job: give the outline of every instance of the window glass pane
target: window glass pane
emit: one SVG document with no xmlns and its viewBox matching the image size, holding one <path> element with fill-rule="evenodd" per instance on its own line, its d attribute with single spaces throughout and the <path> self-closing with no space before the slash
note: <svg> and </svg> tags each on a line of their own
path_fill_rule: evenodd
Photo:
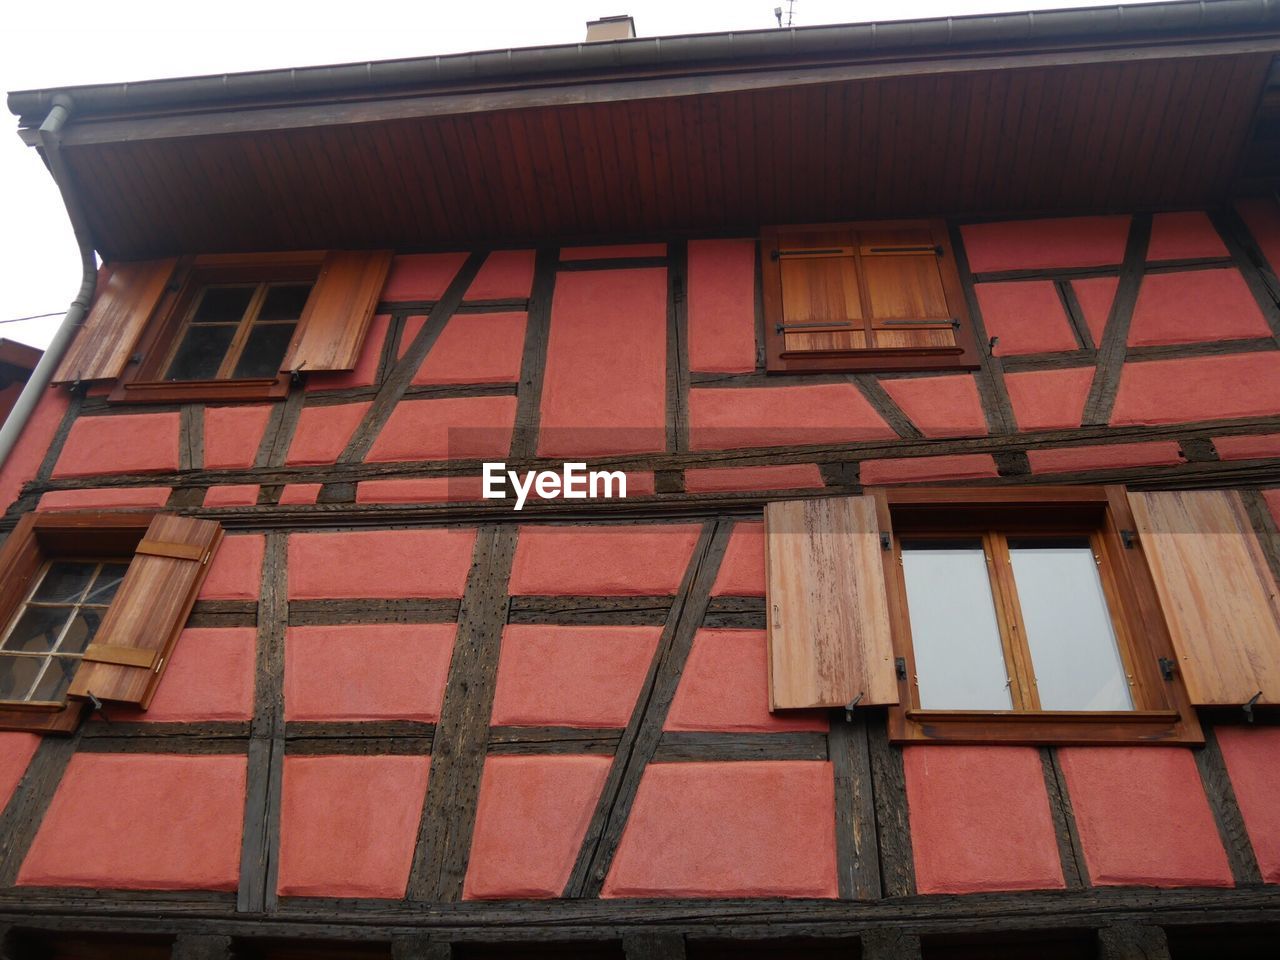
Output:
<svg viewBox="0 0 1280 960">
<path fill-rule="evenodd" d="M 905 541 L 902 554 L 916 671 L 922 709 L 1009 710 L 1013 707 L 985 555 L 980 542 Z"/>
<path fill-rule="evenodd" d="M 40 701 L 62 701 L 80 662 L 79 658 L 61 657 L 52 657 L 48 666 L 38 681 L 30 699 Z"/>
<path fill-rule="evenodd" d="M 24 657 L 0 655 L 0 700 L 27 700 L 27 695 L 45 659 L 38 657 Z"/>
<path fill-rule="evenodd" d="M 96 634 L 105 611 L 100 608 L 89 607 L 80 609 L 72 620 L 68 629 L 58 649 L 59 653 L 82 654 L 85 649 Z"/>
<path fill-rule="evenodd" d="M 39 602 L 67 603 L 79 600 L 92 579 L 96 566 L 93 562 L 54 561 L 48 568 L 32 599 Z"/>
<path fill-rule="evenodd" d="M 122 581 L 127 569 L 127 564 L 121 563 L 104 563 L 92 587 L 84 599 L 83 603 L 108 605 L 114 597 Z"/>
<path fill-rule="evenodd" d="M 236 332 L 236 326 L 191 326 L 187 330 L 165 377 L 170 380 L 203 380 L 214 379 Z"/>
<path fill-rule="evenodd" d="M 274 324 L 268 325 L 254 324 L 234 373 L 235 379 L 256 378 L 274 378 L 279 372 L 280 366 L 295 328 L 295 324 Z"/>
<path fill-rule="evenodd" d="M 28 606 L 23 612 L 4 643 L 4 649 L 29 652 L 48 652 L 55 645 L 74 608 L 64 607 L 42 607 Z"/>
<path fill-rule="evenodd" d="M 1010 538 L 1010 555 L 1042 710 L 1129 710 L 1134 708 L 1094 555 L 1087 539 L 1042 541 Z"/>
<path fill-rule="evenodd" d="M 302 312 L 311 290 L 311 284 L 277 284 L 270 286 L 257 317 L 257 321 L 295 321 L 301 317 Z"/>
<path fill-rule="evenodd" d="M 206 288 L 192 317 L 192 322 L 197 324 L 214 323 L 238 323 L 242 318 L 256 288 L 252 286 L 246 287 L 212 287 Z"/>
</svg>

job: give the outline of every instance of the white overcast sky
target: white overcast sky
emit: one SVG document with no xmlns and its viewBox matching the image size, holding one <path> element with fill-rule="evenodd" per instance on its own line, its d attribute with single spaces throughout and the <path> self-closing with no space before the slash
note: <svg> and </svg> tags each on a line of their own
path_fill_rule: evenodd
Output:
<svg viewBox="0 0 1280 960">
<path fill-rule="evenodd" d="M 5 2 L 0 30 L 0 88 L 4 91 L 384 59 L 583 41 L 586 20 L 623 13 L 632 14 L 640 37 L 776 27 L 773 9 L 785 0 L 371 0 L 220 0 L 212 4 L 192 4 L 177 0 L 47 0 L 43 3 Z M 12 318 L 65 310 L 79 283 L 79 260 L 58 192 L 35 151 L 24 146 L 16 135 L 16 120 L 5 110 L 0 118 L 0 160 L 0 336 L 45 347 L 61 316 L 12 324 Z M 795 0 L 794 21 L 796 26 L 1051 8 L 1109 5 L 1101 0 Z"/>
</svg>

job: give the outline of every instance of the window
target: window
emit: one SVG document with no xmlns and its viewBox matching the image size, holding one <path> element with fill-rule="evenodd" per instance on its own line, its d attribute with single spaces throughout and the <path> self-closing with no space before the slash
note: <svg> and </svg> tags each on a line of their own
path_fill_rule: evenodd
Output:
<svg viewBox="0 0 1280 960">
<path fill-rule="evenodd" d="M 979 363 L 946 228 L 940 221 L 886 221 L 770 228 L 763 232 L 761 247 L 768 369 L 772 372 L 971 369 Z"/>
</svg>

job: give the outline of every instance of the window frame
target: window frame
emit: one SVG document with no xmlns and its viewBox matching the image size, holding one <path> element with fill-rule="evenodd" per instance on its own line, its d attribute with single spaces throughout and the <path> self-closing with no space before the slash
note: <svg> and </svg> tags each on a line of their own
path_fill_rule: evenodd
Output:
<svg viewBox="0 0 1280 960">
<path fill-rule="evenodd" d="M 771 373 L 850 372 L 900 372 L 977 369 L 981 362 L 964 291 L 946 223 L 939 219 L 915 219 L 911 220 L 871 220 L 818 224 L 783 225 L 766 227 L 761 232 L 760 253 L 766 370 Z M 780 261 L 777 256 L 780 234 L 870 230 L 928 230 L 939 253 L 940 275 L 948 309 L 955 322 L 955 347 L 921 348 L 856 349 L 803 352 L 785 350 L 784 334 L 777 328 L 785 322 Z M 866 279 L 860 279 L 860 288 L 864 300 L 867 295 Z"/>
<path fill-rule="evenodd" d="M 888 711 L 890 739 L 895 742 L 1018 743 L 1104 744 L 1122 742 L 1203 743 L 1203 735 L 1178 670 L 1168 680 L 1161 674 L 1160 659 L 1177 663 L 1151 575 L 1132 533 L 1136 529 L 1123 486 L 1101 487 L 975 488 L 872 488 L 880 530 L 889 534 L 889 547 L 882 554 L 895 661 L 905 666 L 898 676 L 899 703 Z M 901 535 L 966 532 L 970 535 L 991 530 L 1048 534 L 1066 528 L 1091 528 L 1100 559 L 1100 570 L 1122 662 L 1131 672 L 1132 711 L 1051 711 L 1016 709 L 1005 711 L 926 710 L 921 709 L 901 558 Z M 1013 681 L 1030 682 L 1030 667 Z M 997 609 L 998 620 L 1015 614 Z M 1015 705 L 1025 700 L 1025 692 L 1012 698 Z"/>
</svg>

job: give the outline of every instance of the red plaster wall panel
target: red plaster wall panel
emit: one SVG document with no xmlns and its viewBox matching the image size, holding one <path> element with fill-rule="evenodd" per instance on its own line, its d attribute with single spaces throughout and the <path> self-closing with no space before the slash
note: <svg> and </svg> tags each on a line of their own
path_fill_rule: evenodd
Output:
<svg viewBox="0 0 1280 960">
<path fill-rule="evenodd" d="M 539 454 L 549 456 L 630 453 L 665 449 L 666 338 L 667 284 L 665 268 L 560 273 L 555 287 L 541 407 Z"/>
<path fill-rule="evenodd" d="M 423 316 L 410 316 L 405 319 L 396 358 L 401 358 L 423 327 L 427 318 Z"/>
<path fill-rule="evenodd" d="M 284 763 L 278 894 L 292 896 L 403 898 L 407 886 L 429 774 L 429 758 L 416 756 L 285 756 Z"/>
<path fill-rule="evenodd" d="M 416 385 L 491 383 L 513 383 L 519 379 L 523 350 L 526 321 L 525 313 L 494 313 L 490 314 L 458 314 L 449 319 L 440 337 L 433 346 L 412 381 Z"/>
<path fill-rule="evenodd" d="M 677 591 L 701 529 L 697 524 L 667 524 L 639 526 L 522 526 L 514 558 L 509 588 L 511 595 L 674 595 Z"/>
<path fill-rule="evenodd" d="M 501 250 L 492 252 L 488 255 L 466 293 L 466 300 L 481 300 L 527 298 L 531 293 L 535 264 L 535 250 Z"/>
<path fill-rule="evenodd" d="M 505 458 L 510 446 L 517 401 L 515 396 L 493 396 L 402 401 L 398 404 L 371 447 L 366 460 L 372 462 L 461 458 Z"/>
<path fill-rule="evenodd" d="M 737 522 L 733 528 L 727 548 L 711 592 L 713 596 L 765 596 L 764 525 L 758 522 Z"/>
<path fill-rule="evenodd" d="M 1118 286 L 1118 277 L 1081 278 L 1070 282 L 1081 309 L 1095 348 L 1101 345 L 1105 328 Z"/>
<path fill-rule="evenodd" d="M 253 466 L 272 408 L 268 405 L 249 405 L 245 406 L 205 407 L 204 415 L 204 466 L 208 469 L 246 469 Z"/>
<path fill-rule="evenodd" d="M 1058 752 L 1076 819 L 1090 877 L 1095 885 L 1138 885 L 1162 887 L 1232 885 L 1232 876 L 1191 750 L 1183 748 L 1143 745 L 1134 747 L 1063 748 Z"/>
<path fill-rule="evenodd" d="M 592 816 L 611 763 L 611 758 L 588 756 L 490 756 L 485 762 L 463 895 L 464 899 L 545 899 L 561 897 Z"/>
<path fill-rule="evenodd" d="M 567 247 L 561 249 L 560 260 L 567 261 L 590 259 L 646 257 L 663 257 L 668 252 L 664 243 L 635 243 L 629 244 Z"/>
<path fill-rule="evenodd" d="M 503 633 L 491 722 L 496 725 L 594 727 L 625 727 L 629 721 L 663 629 L 657 626 L 582 626 L 507 624 Z"/>
<path fill-rule="evenodd" d="M 1122 263 L 1130 219 L 1127 214 L 973 224 L 960 227 L 971 271 L 977 273 L 1011 270 L 1101 266 Z"/>
<path fill-rule="evenodd" d="M 105 488 L 52 491 L 42 494 L 37 504 L 37 511 L 76 510 L 92 509 L 99 510 L 135 508 L 159 508 L 167 504 L 171 491 L 171 487 L 139 487 L 135 488 Z"/>
<path fill-rule="evenodd" d="M 437 528 L 431 529 L 367 531 L 332 533 L 297 533 L 290 535 L 288 545 L 288 595 L 290 599 L 353 598 L 461 598 L 471 562 L 476 533 L 474 529 Z"/>
<path fill-rule="evenodd" d="M 1055 832 L 1045 787 L 1039 750 L 1032 747 L 947 746 L 908 746 L 903 752 L 909 816 L 918 890 L 921 894 L 963 893 L 1064 888 Z"/>
<path fill-rule="evenodd" d="M 1273 517 L 1278 524 L 1280 524 L 1280 489 L 1269 490 L 1263 491 L 1264 500 Z"/>
<path fill-rule="evenodd" d="M 466 253 L 444 253 L 440 254 L 419 254 L 398 256 L 393 258 L 389 274 L 381 295 L 382 301 L 434 301 L 441 297 L 467 258 Z"/>
<path fill-rule="evenodd" d="M 285 484 L 278 501 L 278 505 L 308 505 L 316 503 L 322 484 L 318 483 Z"/>
<path fill-rule="evenodd" d="M 284 675 L 285 715 L 287 720 L 324 721 L 404 720 L 434 722 L 439 718 L 457 624 L 362 624 L 291 627 L 287 630 Z"/>
<path fill-rule="evenodd" d="M 69 405 L 69 393 L 63 389 L 53 388 L 45 391 L 9 456 L 0 469 L 0 509 L 4 509 L 16 499 L 23 485 L 34 478 L 50 446 Z"/>
<path fill-rule="evenodd" d="M 860 473 L 862 483 L 868 485 L 952 479 L 966 479 L 998 476 L 994 461 L 990 455 L 978 454 L 955 455 L 898 459 L 872 460 L 861 462 Z"/>
<path fill-rule="evenodd" d="M 1280 274 L 1280 203 L 1264 198 L 1241 199 L 1237 204 L 1237 209 L 1273 271 Z"/>
<path fill-rule="evenodd" d="M 377 380 L 378 369 L 390 322 L 390 316 L 386 314 L 374 315 L 371 320 L 355 366 L 351 371 L 317 372 L 307 375 L 305 389 L 309 392 L 314 391 L 348 389 L 373 385 Z"/>
<path fill-rule="evenodd" d="M 334 463 L 345 448 L 355 430 L 366 414 L 371 404 L 367 402 L 347 404 L 303 407 L 286 460 L 288 465 L 314 465 Z"/>
<path fill-rule="evenodd" d="M 238 600 L 258 600 L 261 587 L 261 571 L 265 542 L 264 536 L 260 534 L 227 534 L 213 557 L 209 572 L 199 594 L 199 599 Z"/>
<path fill-rule="evenodd" d="M 178 446 L 179 412 L 137 414 L 80 418 L 75 421 L 53 471 L 53 477 L 70 477 L 117 473 L 173 472 L 177 470 L 179 461 Z"/>
<path fill-rule="evenodd" d="M 1083 410 L 1095 373 L 1094 367 L 1071 368 L 1006 374 L 1005 381 L 1019 430 L 1026 431 L 1078 428 L 1083 420 Z"/>
<path fill-rule="evenodd" d="M 233 891 L 237 890 L 246 780 L 246 757 L 78 753 L 72 757 L 18 876 L 18 885 L 141 890 L 194 890 Z"/>
<path fill-rule="evenodd" d="M 966 375 L 881 380 L 881 384 L 895 402 L 927 438 L 986 435 L 987 427 L 974 376 Z"/>
<path fill-rule="evenodd" d="M 5 807 L 25 773 L 30 761 L 43 738 L 35 734 L 5 732 L 0 734 L 0 810 Z"/>
<path fill-rule="evenodd" d="M 685 470 L 685 492 L 694 493 L 724 492 L 783 489 L 819 489 L 825 486 L 821 473 L 816 464 L 785 464 L 726 468 L 697 468 Z"/>
<path fill-rule="evenodd" d="M 646 768 L 602 895 L 606 897 L 836 897 L 834 782 L 830 763 L 801 761 L 789 762 L 743 761 L 651 764 Z"/>
<path fill-rule="evenodd" d="M 688 341 L 690 366 L 693 371 L 736 373 L 755 371 L 756 365 L 755 294 L 755 267 L 756 245 L 754 239 L 731 239 L 727 240 L 695 240 L 688 243 Z"/>
<path fill-rule="evenodd" d="M 1147 261 L 1172 260 L 1229 256 L 1226 247 L 1206 213 L 1201 210 L 1154 214 L 1152 222 L 1152 229 L 1147 254 Z"/>
<path fill-rule="evenodd" d="M 206 492 L 203 505 L 212 508 L 218 507 L 253 506 L 257 504 L 260 485 L 256 484 L 239 484 L 237 485 L 222 485 L 210 487 Z"/>
<path fill-rule="evenodd" d="M 192 628 L 182 631 L 151 707 L 145 711 L 124 706 L 108 706 L 109 719 L 132 722 L 176 722 L 243 721 L 252 718 L 255 669 L 256 632 L 254 628 Z"/>
<path fill-rule="evenodd" d="M 1280 792 L 1280 727 L 1262 727 L 1219 726 L 1215 731 L 1227 769 L 1264 882 L 1280 884 L 1280 805 L 1275 801 Z"/>
<path fill-rule="evenodd" d="M 1131 323 L 1128 342 L 1129 346 L 1146 346 L 1270 336 L 1270 330 L 1238 269 L 1227 268 L 1146 275 L 1143 279 Z"/>
<path fill-rule="evenodd" d="M 1265 434 L 1216 437 L 1212 439 L 1220 459 L 1226 460 L 1255 459 L 1280 457 L 1280 434 Z"/>
<path fill-rule="evenodd" d="M 768 709 L 768 657 L 764 630 L 700 629 L 695 635 L 692 648 L 668 714 L 664 729 L 674 731 L 772 732 L 789 731 L 826 731 L 829 726 L 824 713 L 819 711 L 798 711 L 773 714 Z"/>
<path fill-rule="evenodd" d="M 435 477 L 362 481 L 357 484 L 356 503 L 388 503 L 474 501 L 482 499 L 482 482 L 480 477 Z"/>
<path fill-rule="evenodd" d="M 1256 353 L 1237 355 L 1126 363 L 1122 369 L 1118 393 L 1111 422 L 1115 425 L 1161 424 L 1280 414 L 1280 353 Z"/>
<path fill-rule="evenodd" d="M 974 288 L 980 306 L 982 318 L 988 335 L 1000 338 L 993 352 L 1001 356 L 1075 350 L 1078 345 L 1054 284 L 1049 280 L 1024 281 L 976 284 Z"/>
<path fill-rule="evenodd" d="M 1027 454 L 1033 473 L 1047 473 L 1110 468 L 1175 465 L 1182 462 L 1178 444 L 1172 441 L 1155 441 L 1143 443 L 1088 446 L 1043 450 L 1028 450 Z"/>
<path fill-rule="evenodd" d="M 724 449 L 801 444 L 836 443 L 864 440 L 893 439 L 896 435 L 852 384 L 823 384 L 808 386 L 745 388 L 715 388 L 693 389 L 690 396 L 691 446 L 695 449 Z"/>
</svg>

